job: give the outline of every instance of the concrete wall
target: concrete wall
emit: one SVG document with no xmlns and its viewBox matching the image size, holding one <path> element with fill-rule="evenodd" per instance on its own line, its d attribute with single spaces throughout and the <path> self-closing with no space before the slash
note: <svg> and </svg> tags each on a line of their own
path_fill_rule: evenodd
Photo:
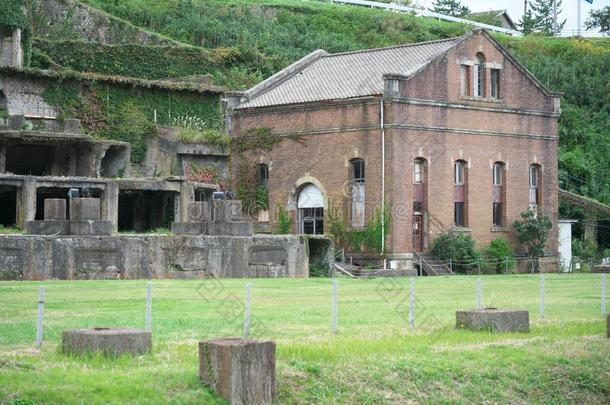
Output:
<svg viewBox="0 0 610 405">
<path fill-rule="evenodd" d="M 23 115 L 27 117 L 37 117 L 56 118 L 58 115 L 58 111 L 46 103 L 42 96 L 48 84 L 43 80 L 32 77 L 25 79 L 14 76 L 0 76 L 0 87 L 7 99 L 7 107 L 9 115 Z"/>
<path fill-rule="evenodd" d="M 192 236 L 151 236 L 55 237 L 10 235 L 0 237 L 0 279 L 24 280 L 71 279 L 205 278 L 280 277 L 308 277 L 309 261 L 305 239 L 297 236 L 272 236 L 262 235 L 250 237 Z"/>
</svg>

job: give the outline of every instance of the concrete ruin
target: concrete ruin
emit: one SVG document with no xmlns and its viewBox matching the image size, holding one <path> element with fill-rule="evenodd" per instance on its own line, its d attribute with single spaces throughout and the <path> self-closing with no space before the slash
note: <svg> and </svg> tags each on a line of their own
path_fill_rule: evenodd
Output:
<svg viewBox="0 0 610 405">
<path fill-rule="evenodd" d="M 478 331 L 489 331 L 503 333 L 520 332 L 529 333 L 529 312 L 524 310 L 499 310 L 495 308 L 484 308 L 482 309 L 463 311 L 456 311 L 456 328 L 463 329 L 463 328 Z"/>
<path fill-rule="evenodd" d="M 332 243 L 326 238 L 309 239 L 294 235 L 282 236 L 256 234 L 251 223 L 240 216 L 242 208 L 239 201 L 214 199 L 213 195 L 220 191 L 220 183 L 229 179 L 228 150 L 223 146 L 180 141 L 179 129 L 159 126 L 157 135 L 144 138 L 146 149 L 142 162 L 132 163 L 130 143 L 95 138 L 85 133 L 79 120 L 67 116 L 57 107 L 47 103 L 45 92 L 50 86 L 75 80 L 84 92 L 95 82 L 111 86 L 141 87 L 140 91 L 190 91 L 197 96 L 220 99 L 222 91 L 206 82 L 199 85 L 96 76 L 92 78 L 82 73 L 68 79 L 54 72 L 19 68 L 14 64 L 0 68 L 0 280 L 169 278 L 192 279 L 211 277 L 308 277 L 310 259 L 333 266 Z M 199 166 L 217 174 L 208 182 L 201 182 L 201 176 L 189 176 Z M 20 228 L 25 234 L 2 234 L 2 228 Z"/>
<path fill-rule="evenodd" d="M 123 328 L 119 329 L 100 327 L 89 329 L 67 330 L 62 333 L 62 350 L 64 354 L 69 354 L 81 356 L 91 354 L 100 353 L 106 356 L 113 357 L 117 357 L 123 355 L 138 355 L 150 352 L 152 345 L 152 334 L 143 330 Z"/>
<path fill-rule="evenodd" d="M 276 363 L 275 358 L 276 344 L 271 341 L 259 341 L 244 339 L 217 339 L 199 342 L 199 372 L 201 380 L 213 389 L 224 399 L 232 405 L 260 404 L 273 404 L 276 394 Z"/>
</svg>

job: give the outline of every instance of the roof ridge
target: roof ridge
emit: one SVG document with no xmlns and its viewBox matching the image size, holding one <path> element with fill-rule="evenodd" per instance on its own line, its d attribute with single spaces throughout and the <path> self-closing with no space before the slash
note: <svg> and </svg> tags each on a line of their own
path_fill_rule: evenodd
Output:
<svg viewBox="0 0 610 405">
<path fill-rule="evenodd" d="M 426 45 L 443 42 L 447 42 L 456 41 L 464 37 L 459 35 L 458 37 L 454 37 L 437 40 L 426 41 L 422 42 L 409 43 L 398 45 L 391 46 L 387 47 L 383 47 L 360 50 L 335 53 L 325 55 L 323 58 L 330 58 L 330 57 L 347 55 L 361 53 L 368 53 L 378 51 L 409 47 L 413 46 Z"/>
</svg>

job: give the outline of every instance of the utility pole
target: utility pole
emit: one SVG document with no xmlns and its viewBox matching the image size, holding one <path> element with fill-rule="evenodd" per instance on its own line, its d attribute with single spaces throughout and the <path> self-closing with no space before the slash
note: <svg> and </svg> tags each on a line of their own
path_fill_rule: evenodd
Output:
<svg viewBox="0 0 610 405">
<path fill-rule="evenodd" d="M 557 36 L 558 35 L 557 28 L 558 28 L 557 21 L 557 0 L 553 0 L 553 36 Z"/>
<path fill-rule="evenodd" d="M 581 35 L 581 0 L 578 0 L 577 13 L 577 37 L 580 37 Z"/>
</svg>

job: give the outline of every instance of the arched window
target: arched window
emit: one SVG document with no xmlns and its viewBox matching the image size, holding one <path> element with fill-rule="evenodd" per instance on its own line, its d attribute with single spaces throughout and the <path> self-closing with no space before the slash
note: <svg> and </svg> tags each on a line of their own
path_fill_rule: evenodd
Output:
<svg viewBox="0 0 610 405">
<path fill-rule="evenodd" d="M 350 178 L 349 187 L 351 199 L 350 222 L 353 227 L 364 227 L 365 223 L 365 163 L 363 159 L 358 158 L 350 160 Z"/>
<path fill-rule="evenodd" d="M 467 162 L 460 160 L 454 161 L 454 225 L 458 227 L 463 227 L 467 226 L 467 215 L 468 211 L 467 202 Z"/>
<path fill-rule="evenodd" d="M 474 69 L 473 92 L 475 97 L 485 97 L 485 82 L 486 84 L 485 75 L 485 59 L 483 53 L 477 53 L 475 60 Z"/>
<path fill-rule="evenodd" d="M 324 202 L 322 194 L 319 188 L 310 182 L 302 187 L 297 198 L 297 202 L 299 225 L 299 233 L 306 234 L 323 234 L 324 230 Z"/>
<path fill-rule="evenodd" d="M 541 203 L 541 166 L 538 164 L 531 164 L 529 167 L 529 204 L 531 209 L 536 209 Z"/>
<path fill-rule="evenodd" d="M 505 180 L 505 164 L 502 162 L 495 162 L 493 166 L 492 178 L 493 206 L 492 205 L 493 213 L 492 219 L 494 227 L 501 227 L 505 225 Z"/>
</svg>

